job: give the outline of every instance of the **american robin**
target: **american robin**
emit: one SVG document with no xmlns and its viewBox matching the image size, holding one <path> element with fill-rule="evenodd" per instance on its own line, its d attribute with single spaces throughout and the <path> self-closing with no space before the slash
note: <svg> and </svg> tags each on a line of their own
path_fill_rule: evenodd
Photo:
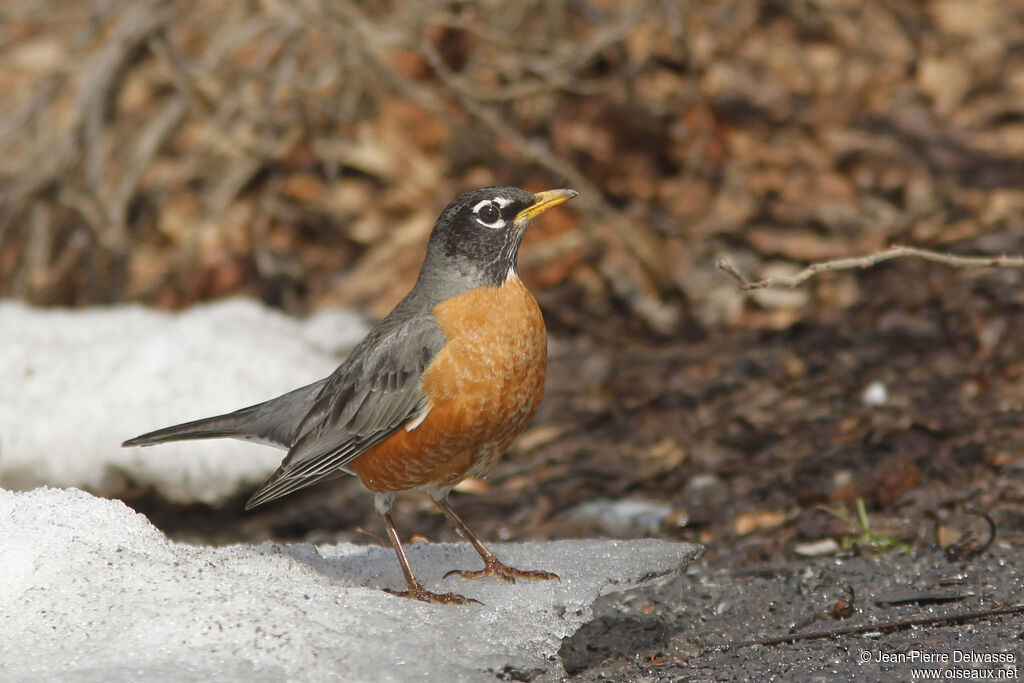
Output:
<svg viewBox="0 0 1024 683">
<path fill-rule="evenodd" d="M 375 509 L 382 515 L 405 578 L 407 590 L 388 592 L 425 601 L 460 604 L 474 601 L 456 593 L 430 593 L 415 578 L 390 513 L 396 492 L 423 489 L 483 558 L 483 570 L 447 572 L 466 579 L 493 576 L 512 583 L 517 579 L 554 579 L 553 572 L 518 570 L 501 563 L 466 526 L 446 501 L 449 493 L 462 479 L 486 475 L 533 416 L 543 393 L 547 348 L 545 328 L 539 306 L 517 275 L 517 254 L 527 226 L 536 216 L 578 195 L 574 190 L 560 189 L 536 193 L 499 185 L 461 194 L 445 208 L 434 225 L 417 283 L 391 313 L 378 323 L 329 377 L 257 405 L 144 434 L 124 442 L 122 446 L 145 446 L 169 441 L 226 437 L 254 440 L 288 449 L 282 464 L 247 502 L 246 510 L 327 479 L 354 473 L 374 495 Z"/>
</svg>

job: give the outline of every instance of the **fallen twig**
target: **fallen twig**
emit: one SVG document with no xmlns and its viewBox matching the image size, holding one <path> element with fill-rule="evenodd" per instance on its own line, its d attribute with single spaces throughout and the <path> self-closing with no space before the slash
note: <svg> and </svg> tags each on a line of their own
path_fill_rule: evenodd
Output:
<svg viewBox="0 0 1024 683">
<path fill-rule="evenodd" d="M 717 263 L 718 269 L 731 276 L 743 290 L 753 290 L 767 288 L 794 288 L 819 273 L 857 268 L 867 268 L 881 262 L 911 256 L 956 267 L 970 268 L 989 267 L 1014 268 L 1024 268 L 1024 256 L 960 256 L 907 246 L 894 245 L 887 249 L 868 255 L 813 263 L 794 275 L 769 277 L 754 281 L 749 280 L 725 257 L 721 257 Z"/>
<path fill-rule="evenodd" d="M 802 634 L 792 634 L 784 636 L 744 641 L 710 647 L 707 651 L 724 652 L 754 646 L 763 646 L 785 644 L 801 641 L 829 638 L 875 632 L 887 632 L 898 631 L 920 626 L 949 624 L 950 625 L 961 624 L 998 616 L 1024 613 L 1024 603 L 997 608 L 954 614 L 895 620 L 886 622 L 860 625 Z"/>
</svg>

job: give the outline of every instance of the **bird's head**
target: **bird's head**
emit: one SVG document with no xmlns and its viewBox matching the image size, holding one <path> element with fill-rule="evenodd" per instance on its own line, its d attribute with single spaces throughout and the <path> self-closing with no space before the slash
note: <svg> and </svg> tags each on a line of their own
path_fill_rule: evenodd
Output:
<svg viewBox="0 0 1024 683">
<path fill-rule="evenodd" d="M 578 192 L 568 189 L 558 189 L 535 193 L 508 186 L 494 186 L 463 193 L 454 199 L 439 216 L 430 238 L 422 275 L 434 270 L 446 272 L 449 277 L 457 274 L 482 284 L 499 285 L 515 270 L 518 251 L 525 231 L 531 221 L 545 211 L 577 196 Z"/>
</svg>

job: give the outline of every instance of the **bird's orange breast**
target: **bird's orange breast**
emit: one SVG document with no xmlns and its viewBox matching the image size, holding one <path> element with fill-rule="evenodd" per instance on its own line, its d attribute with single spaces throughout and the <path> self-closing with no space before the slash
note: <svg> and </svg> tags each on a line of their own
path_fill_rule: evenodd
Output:
<svg viewBox="0 0 1024 683">
<path fill-rule="evenodd" d="M 548 345 L 543 320 L 535 299 L 513 272 L 501 287 L 480 287 L 436 305 L 433 313 L 448 341 L 423 373 L 422 388 L 429 410 L 418 426 L 411 423 L 351 462 L 348 468 L 360 477 L 366 487 L 375 492 L 398 491 L 428 485 L 453 486 L 466 477 L 485 475 L 535 413 L 543 393 Z"/>
</svg>

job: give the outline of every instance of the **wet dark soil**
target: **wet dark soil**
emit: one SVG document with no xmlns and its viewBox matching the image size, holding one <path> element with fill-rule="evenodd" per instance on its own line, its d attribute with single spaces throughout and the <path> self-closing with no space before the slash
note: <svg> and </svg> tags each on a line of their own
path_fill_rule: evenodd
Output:
<svg viewBox="0 0 1024 683">
<path fill-rule="evenodd" d="M 1019 678 L 1024 647 L 1024 606 L 1012 611 L 1008 606 L 1020 603 L 1024 580 L 1024 565 L 1016 548 L 1003 544 L 982 559 L 952 563 L 943 553 L 927 551 L 914 555 L 845 556 L 797 562 L 761 563 L 738 569 L 694 568 L 688 575 L 663 588 L 607 597 L 597 608 L 597 618 L 565 641 L 560 654 L 572 681 L 680 681 L 825 680 L 872 681 L 912 680 L 914 669 L 941 670 L 940 680 L 976 677 Z"/>
</svg>

